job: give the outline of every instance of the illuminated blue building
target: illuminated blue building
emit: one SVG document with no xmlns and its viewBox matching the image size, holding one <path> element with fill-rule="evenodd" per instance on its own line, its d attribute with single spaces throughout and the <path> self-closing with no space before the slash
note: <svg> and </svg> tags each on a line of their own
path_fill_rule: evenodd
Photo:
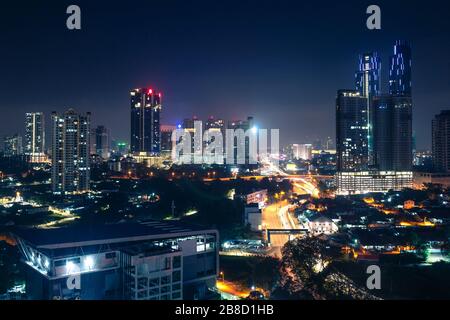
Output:
<svg viewBox="0 0 450 320">
<path fill-rule="evenodd" d="M 374 116 L 371 107 L 373 97 L 380 95 L 381 91 L 380 82 L 381 84 L 381 59 L 376 51 L 370 53 L 366 53 L 359 56 L 358 70 L 355 75 L 355 82 L 356 90 L 359 92 L 360 96 L 366 98 L 367 108 L 367 116 L 368 122 L 367 126 L 368 154 L 368 165 L 374 165 L 375 161 L 373 153 L 374 145 L 373 130 Z"/>
<path fill-rule="evenodd" d="M 400 40 L 397 40 L 394 49 L 394 54 L 390 59 L 389 82 L 389 94 L 399 96 L 411 96 L 412 92 L 411 91 L 411 69 L 412 63 L 411 52 L 411 48 L 408 42 Z"/>
</svg>

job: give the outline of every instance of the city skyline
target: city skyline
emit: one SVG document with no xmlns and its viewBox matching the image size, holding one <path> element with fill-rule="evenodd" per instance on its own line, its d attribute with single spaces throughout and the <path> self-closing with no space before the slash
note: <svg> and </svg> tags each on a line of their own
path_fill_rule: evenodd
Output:
<svg viewBox="0 0 450 320">
<path fill-rule="evenodd" d="M 296 310 L 299 302 L 316 301 L 411 300 L 450 299 L 450 80 L 449 1 L 431 0 L 425 5 L 404 0 L 371 2 L 364 0 L 310 2 L 294 0 L 164 1 L 133 0 L 124 4 L 107 1 L 64 0 L 53 3 L 39 2 L 5 4 L 0 25 L 1 42 L 0 149 L 0 301 L 20 300 L 101 301 L 147 301 L 147 306 L 174 318 L 223 316 L 285 318 L 285 300 Z"/>
<path fill-rule="evenodd" d="M 383 10 L 383 29 L 371 33 L 365 27 L 365 4 L 342 6 L 331 4 L 318 12 L 314 5 L 297 5 L 282 3 L 268 14 L 266 3 L 257 8 L 251 4 L 238 4 L 226 16 L 222 11 L 223 4 L 205 4 L 205 12 L 200 15 L 182 4 L 173 9 L 161 4 L 157 5 L 166 18 L 160 26 L 156 23 L 150 28 L 144 28 L 136 33 L 140 12 L 130 7 L 120 11 L 114 4 L 105 12 L 100 6 L 82 2 L 84 25 L 79 34 L 67 34 L 67 30 L 58 28 L 57 6 L 51 8 L 55 15 L 39 23 L 44 10 L 33 5 L 20 11 L 27 20 L 26 24 L 17 29 L 18 22 L 11 17 L 5 20 L 10 26 L 1 30 L 10 46 L 1 56 L 7 62 L 12 55 L 19 58 L 6 67 L 2 86 L 6 89 L 1 105 L 2 115 L 13 120 L 0 128 L 0 135 L 12 135 L 19 125 L 19 115 L 27 112 L 42 111 L 48 115 L 54 110 L 61 112 L 71 107 L 80 112 L 92 111 L 93 123 L 111 128 L 112 137 L 124 140 L 129 140 L 129 123 L 122 121 L 128 114 L 129 98 L 127 94 L 132 87 L 159 87 L 164 94 L 165 108 L 161 124 L 176 124 L 193 115 L 205 119 L 211 115 L 229 120 L 243 119 L 249 114 L 253 115 L 261 127 L 280 128 L 281 145 L 334 137 L 333 112 L 336 87 L 353 88 L 352 75 L 343 70 L 356 70 L 358 56 L 364 52 L 377 51 L 386 65 L 391 54 L 391 46 L 397 38 L 410 40 L 413 46 L 414 128 L 418 149 L 431 149 L 431 129 L 422 122 L 431 123 L 432 115 L 448 107 L 449 95 L 445 90 L 450 66 L 443 55 L 448 44 L 440 40 L 450 26 L 445 19 L 422 18 L 420 28 L 406 22 L 427 8 L 417 10 L 416 5 L 400 1 L 396 4 L 379 3 Z M 129 45 L 136 37 L 142 37 L 157 46 L 145 54 L 134 52 Z M 16 39 L 25 38 L 41 44 L 31 53 L 26 53 Z M 320 33 L 313 25 L 327 30 L 338 21 L 343 29 L 339 31 Z M 388 71 L 381 73 L 383 92 L 387 92 Z M 17 88 L 29 87 L 27 97 L 18 99 Z M 50 46 L 57 46 L 57 58 L 45 51 Z M 127 21 L 126 26 L 114 26 L 117 16 Z M 36 33 L 44 29 L 50 33 L 44 40 Z M 207 30 L 201 26 L 212 20 L 217 21 Z M 324 78 L 320 70 L 325 70 L 334 76 Z M 348 38 L 342 35 L 351 30 L 353 36 Z M 181 27 L 186 27 L 185 32 L 177 35 Z M 269 90 L 275 94 L 260 94 Z M 72 66 L 68 62 L 77 61 Z M 311 125 L 319 122 L 324 125 Z"/>
</svg>

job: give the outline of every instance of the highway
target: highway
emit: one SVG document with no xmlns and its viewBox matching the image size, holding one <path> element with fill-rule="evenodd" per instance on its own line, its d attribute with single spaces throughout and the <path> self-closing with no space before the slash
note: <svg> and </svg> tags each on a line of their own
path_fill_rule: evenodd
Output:
<svg viewBox="0 0 450 320">
<path fill-rule="evenodd" d="M 263 209 L 262 218 L 263 229 L 297 229 L 298 227 L 291 216 L 289 214 L 288 210 L 290 206 L 287 200 L 283 200 L 270 205 Z M 271 240 L 271 249 L 268 253 L 278 258 L 282 257 L 281 256 L 281 249 L 288 240 L 289 242 L 289 235 L 277 234 L 272 234 L 270 238 Z"/>
</svg>

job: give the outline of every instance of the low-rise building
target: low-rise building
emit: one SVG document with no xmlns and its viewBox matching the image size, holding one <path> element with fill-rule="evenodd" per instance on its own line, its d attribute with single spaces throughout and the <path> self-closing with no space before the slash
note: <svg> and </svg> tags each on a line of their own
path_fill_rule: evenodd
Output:
<svg viewBox="0 0 450 320">
<path fill-rule="evenodd" d="M 81 225 L 64 228 L 46 229 L 18 229 L 13 233 L 22 255 L 23 261 L 26 265 L 26 291 L 28 298 L 40 300 L 55 299 L 111 300 L 124 299 L 206 299 L 215 285 L 218 269 L 218 232 L 213 229 L 207 229 L 175 222 L 150 221 L 143 223 L 128 223 L 105 225 Z"/>
<path fill-rule="evenodd" d="M 262 230 L 262 211 L 257 203 L 253 203 L 246 206 L 244 210 L 245 210 L 244 215 L 244 224 L 246 225 L 250 225 L 251 230 L 254 231 L 258 231 Z"/>
<path fill-rule="evenodd" d="M 326 235 L 332 234 L 338 232 L 338 226 L 332 220 L 322 214 L 311 217 L 309 220 L 308 226 L 309 228 L 309 232 L 313 235 L 327 234 Z"/>
</svg>

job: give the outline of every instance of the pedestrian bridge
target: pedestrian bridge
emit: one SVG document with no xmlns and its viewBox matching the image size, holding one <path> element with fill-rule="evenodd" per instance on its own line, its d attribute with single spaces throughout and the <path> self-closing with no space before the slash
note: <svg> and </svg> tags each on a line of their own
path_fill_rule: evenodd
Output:
<svg viewBox="0 0 450 320">
<path fill-rule="evenodd" d="M 271 243 L 271 239 L 270 238 L 272 234 L 294 235 L 305 234 L 309 233 L 308 232 L 308 229 L 266 229 L 265 231 L 266 235 L 266 239 L 269 244 Z"/>
</svg>

